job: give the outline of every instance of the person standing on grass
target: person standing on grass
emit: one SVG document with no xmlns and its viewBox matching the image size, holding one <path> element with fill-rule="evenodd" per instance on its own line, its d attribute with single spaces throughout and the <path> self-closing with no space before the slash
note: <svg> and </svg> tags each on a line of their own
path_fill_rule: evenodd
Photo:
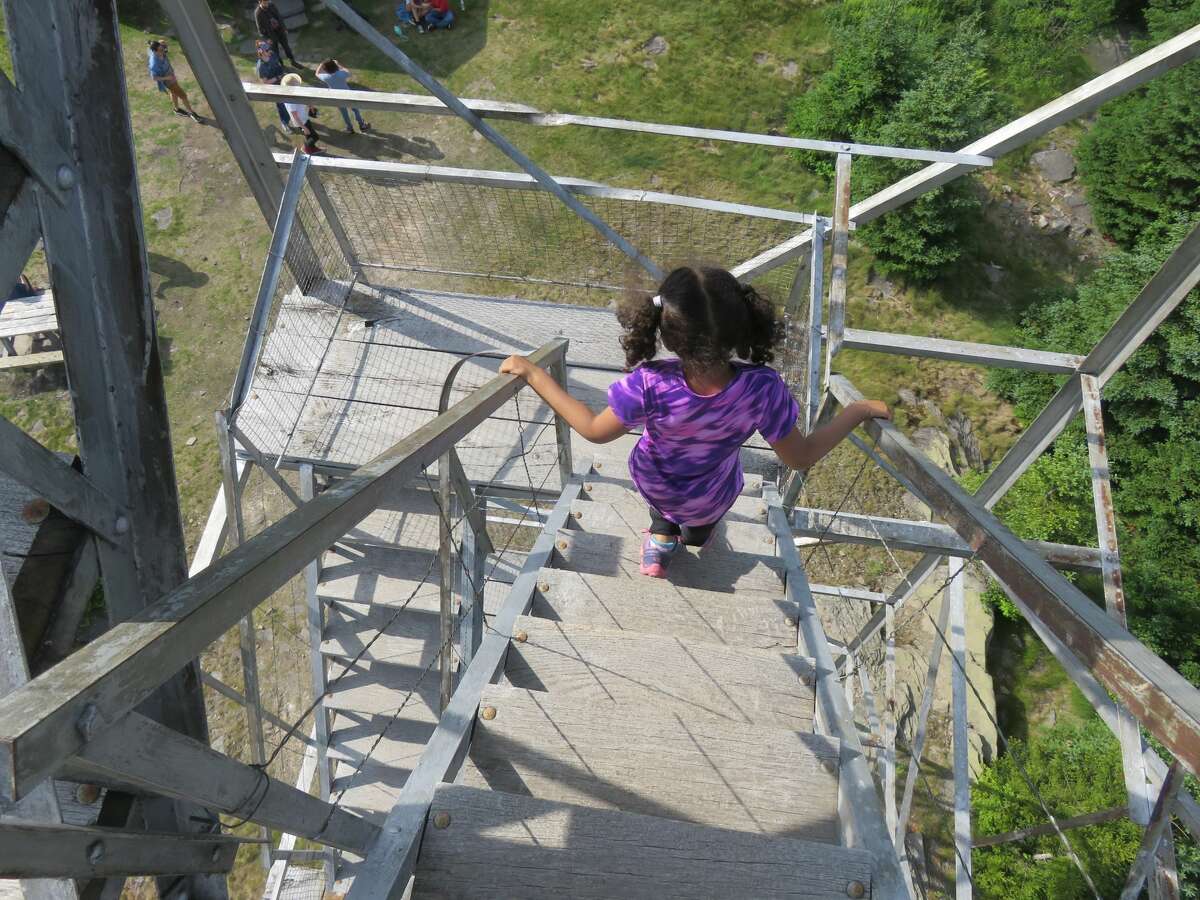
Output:
<svg viewBox="0 0 1200 900">
<path fill-rule="evenodd" d="M 149 74 L 156 83 L 159 91 L 169 93 L 174 111 L 177 115 L 189 116 L 199 124 L 204 120 L 193 110 L 186 92 L 179 85 L 172 66 L 168 58 L 168 42 L 155 40 L 148 43 L 148 66 Z M 179 107 L 182 102 L 183 108 Z"/>
<path fill-rule="evenodd" d="M 340 66 L 337 60 L 330 58 L 320 63 L 316 70 L 316 74 L 326 87 L 332 89 L 345 90 L 349 89 L 350 71 Z M 352 111 L 361 132 L 366 133 L 371 130 L 370 124 L 365 122 L 358 108 L 339 106 L 339 110 L 345 124 L 346 131 L 352 134 L 354 130 L 351 121 L 350 114 Z"/>
<path fill-rule="evenodd" d="M 422 4 L 424 11 L 422 22 L 427 30 L 442 28 L 449 30 L 454 22 L 454 15 L 449 6 L 449 0 L 428 0 Z"/>
<path fill-rule="evenodd" d="M 259 0 L 254 15 L 259 34 L 264 38 L 271 41 L 275 46 L 277 51 L 282 50 L 295 68 L 305 68 L 295 58 L 288 40 L 288 33 L 282 16 L 271 0 Z"/>
<path fill-rule="evenodd" d="M 279 56 L 271 42 L 265 39 L 260 39 L 256 44 L 258 60 L 256 64 L 256 72 L 261 83 L 279 85 L 285 74 L 284 68 Z M 286 132 L 290 130 L 291 123 L 288 111 L 284 103 L 279 101 L 276 105 L 278 115 L 282 126 Z"/>
<path fill-rule="evenodd" d="M 499 371 L 520 377 L 584 439 L 605 444 L 641 425 L 644 431 L 628 458 L 632 481 L 649 507 L 650 524 L 642 544 L 640 573 L 663 579 L 672 556 L 684 545 L 707 547 L 719 522 L 738 498 L 744 483 L 740 448 L 756 431 L 763 436 L 786 466 L 806 470 L 827 454 L 857 426 L 870 418 L 891 418 L 890 409 L 879 400 L 854 403 L 806 437 L 796 426 L 799 408 L 779 373 L 767 366 L 783 333 L 773 305 L 724 269 L 680 267 L 667 274 L 656 294 L 630 293 L 619 304 L 617 316 L 625 334 L 619 339 L 632 372 L 608 387 L 609 406 L 598 414 L 571 396 L 545 370 L 519 355 L 507 357 Z M 660 343 L 678 358 L 654 359 Z"/>
<path fill-rule="evenodd" d="M 298 103 L 284 103 L 285 108 L 288 112 L 291 126 L 300 131 L 304 136 L 304 152 L 310 155 L 323 152 L 318 145 L 318 136 L 315 128 L 311 121 L 312 111 L 306 102 Z M 302 85 L 302 79 L 298 74 L 290 73 L 282 78 L 281 84 L 285 86 L 294 87 Z"/>
</svg>

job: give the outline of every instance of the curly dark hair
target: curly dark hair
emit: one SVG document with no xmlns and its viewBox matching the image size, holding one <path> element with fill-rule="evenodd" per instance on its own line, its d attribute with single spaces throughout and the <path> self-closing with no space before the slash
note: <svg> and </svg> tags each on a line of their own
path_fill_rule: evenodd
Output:
<svg viewBox="0 0 1200 900">
<path fill-rule="evenodd" d="M 733 355 L 758 365 L 770 363 L 774 357 L 774 349 L 784 333 L 771 303 L 750 286 L 741 284 L 732 274 L 721 268 L 687 266 L 672 270 L 658 287 L 661 309 L 653 304 L 653 295 L 639 291 L 628 291 L 618 305 L 617 318 L 624 331 L 620 340 L 629 368 L 655 357 L 660 338 L 664 348 L 680 357 L 686 372 L 702 372 L 728 362 Z"/>
</svg>

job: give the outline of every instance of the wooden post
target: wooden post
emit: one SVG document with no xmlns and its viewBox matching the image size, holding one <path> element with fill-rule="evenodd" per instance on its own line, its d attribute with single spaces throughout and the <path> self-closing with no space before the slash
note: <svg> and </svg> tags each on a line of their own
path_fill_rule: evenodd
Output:
<svg viewBox="0 0 1200 900">
<path fill-rule="evenodd" d="M 54 0 L 21 9 L 6 1 L 6 27 L 16 84 L 27 108 L 39 110 L 38 133 L 64 151 L 55 168 L 55 187 L 41 186 L 37 200 L 85 477 L 127 513 L 127 543 L 97 542 L 110 623 L 130 621 L 186 578 L 185 546 L 177 497 L 161 363 L 151 294 L 115 4 Z M 141 708 L 176 730 L 207 743 L 207 725 L 197 662 L 182 656 L 178 671 Z M 209 831 L 213 819 L 193 804 L 150 799 L 143 803 L 149 828 L 159 831 Z M 173 878 L 159 885 L 165 891 L 178 887 L 195 900 L 227 896 L 222 876 L 192 875 L 177 885 Z"/>
<path fill-rule="evenodd" d="M 482 515 L 477 518 L 464 516 L 461 550 L 461 575 L 459 639 L 462 664 L 464 670 L 469 666 L 483 638 L 487 551 L 488 543 L 485 530 L 482 541 L 478 536 L 476 529 L 481 527 L 478 523 L 486 520 Z"/>
<path fill-rule="evenodd" d="M 970 787 L 968 729 L 968 702 L 965 669 L 967 661 L 965 627 L 965 601 L 964 566 L 960 566 L 950 583 L 946 600 L 950 605 L 950 641 L 954 664 L 952 671 L 952 715 L 954 791 L 955 800 L 954 829 L 956 854 L 955 871 L 955 900 L 971 900 L 972 894 L 972 835 L 970 815 Z"/>
<path fill-rule="evenodd" d="M 573 471 L 571 435 L 571 429 L 566 420 L 556 413 L 555 418 L 555 427 L 558 450 L 558 458 L 560 477 L 560 484 L 565 485 L 570 478 Z M 550 373 L 565 390 L 568 385 L 565 350 L 563 355 L 550 367 Z"/>
<path fill-rule="evenodd" d="M 5 576 L 0 571 L 0 695 L 6 694 L 15 687 L 28 681 L 29 673 L 15 609 Z M 15 816 L 23 820 L 53 824 L 62 822 L 53 782 L 47 779 L 16 805 Z M 27 900 L 76 900 L 78 894 L 74 882 L 68 879 L 58 880 L 29 879 L 21 882 L 21 890 Z"/>
<path fill-rule="evenodd" d="M 883 718 L 883 737 L 884 791 L 885 813 L 890 834 L 896 835 L 897 829 L 896 786 L 896 684 L 894 607 L 888 604 L 885 608 L 885 688 Z"/>
<path fill-rule="evenodd" d="M 1121 896 L 1120 900 L 1137 900 L 1147 878 L 1157 865 L 1158 849 L 1163 837 L 1170 829 L 1171 818 L 1176 798 L 1184 782 L 1184 773 L 1179 761 L 1174 761 L 1169 769 L 1152 812 L 1150 820 Z"/>
<path fill-rule="evenodd" d="M 810 268 L 808 329 L 809 328 L 806 380 L 807 392 L 804 412 L 805 434 L 810 433 L 814 427 L 823 387 L 821 379 L 821 360 L 824 336 L 822 325 L 822 307 L 824 296 L 824 238 L 827 219 L 817 219 L 813 226 Z"/>
<path fill-rule="evenodd" d="M 454 451 L 452 447 L 438 460 L 438 503 L 441 513 L 439 520 L 439 582 L 440 699 L 439 712 L 444 711 L 449 704 L 453 691 L 453 677 L 452 664 L 454 623 L 453 608 L 453 539 L 452 526 L 453 522 L 451 472 L 451 457 Z"/>
<path fill-rule="evenodd" d="M 256 647 L 256 632 L 252 611 L 239 621 L 239 647 L 243 677 L 244 708 L 252 763 L 262 766 L 266 761 L 265 739 L 263 730 Z M 240 484 L 236 468 L 233 441 L 226 414 L 218 410 L 215 414 L 218 447 L 226 509 L 229 515 L 228 543 L 231 548 L 238 548 L 246 539 L 241 504 Z M 266 870 L 270 868 L 269 841 L 260 846 L 260 860 Z M 262 838 L 269 839 L 269 834 L 264 827 L 259 833 Z"/>
<path fill-rule="evenodd" d="M 321 557 L 317 556 L 304 570 L 310 665 L 313 695 L 316 703 L 313 713 L 314 756 L 318 782 L 318 796 L 326 801 L 330 800 L 332 781 L 332 764 L 328 754 L 331 738 L 331 718 L 324 698 L 327 690 L 327 661 L 321 650 L 325 628 L 325 611 L 319 595 Z M 312 464 L 302 463 L 299 470 L 301 499 L 305 504 L 315 497 L 315 479 Z M 327 858 L 324 864 L 327 890 L 332 888 L 335 873 L 332 860 Z M 311 777 L 300 787 L 306 790 Z M 305 766 L 309 762 L 306 753 Z"/>
<path fill-rule="evenodd" d="M 851 155 L 843 152 L 837 157 L 835 189 L 829 310 L 829 326 L 826 341 L 826 379 L 832 367 L 832 359 L 841 349 L 845 324 L 845 313 L 847 289 L 848 242 L 850 198 Z"/>
</svg>

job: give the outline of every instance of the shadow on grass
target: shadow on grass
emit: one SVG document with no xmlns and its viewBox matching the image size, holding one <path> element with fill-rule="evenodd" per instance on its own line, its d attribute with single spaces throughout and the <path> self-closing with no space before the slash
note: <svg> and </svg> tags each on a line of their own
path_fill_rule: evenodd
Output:
<svg viewBox="0 0 1200 900">
<path fill-rule="evenodd" d="M 163 299 L 167 291 L 179 288 L 201 288 L 209 282 L 209 275 L 195 271 L 184 263 L 170 257 L 154 252 L 147 252 L 150 271 L 162 277 L 154 293 L 156 298 Z"/>
</svg>

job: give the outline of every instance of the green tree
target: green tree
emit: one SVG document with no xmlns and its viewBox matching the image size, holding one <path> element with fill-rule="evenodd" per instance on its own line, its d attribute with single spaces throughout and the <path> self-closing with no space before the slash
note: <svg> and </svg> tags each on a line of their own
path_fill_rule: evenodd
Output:
<svg viewBox="0 0 1200 900">
<path fill-rule="evenodd" d="M 789 123 L 794 134 L 830 139 L 938 149 L 957 149 L 985 130 L 995 102 L 985 67 L 985 40 L 974 16 L 954 26 L 945 25 L 935 10 L 881 0 L 853 0 L 832 16 L 833 47 L 837 48 L 834 66 L 811 90 L 797 99 Z M 920 280 L 931 280 L 946 270 L 962 253 L 961 233 L 977 205 L 967 184 L 961 180 L 927 194 L 862 229 L 857 235 L 875 254 L 883 271 Z M 851 177 L 854 196 L 862 198 L 920 168 L 920 164 L 878 158 L 858 157 Z M 828 173 L 833 169 L 829 156 L 807 153 L 799 158 L 816 171 Z"/>
<path fill-rule="evenodd" d="M 1200 638 L 1194 626 L 1200 618 L 1200 424 L 1200 292 L 1191 293 L 1104 388 L 1106 435 L 1112 473 L 1131 630 L 1185 675 L 1200 683 Z M 1022 324 L 1021 342 L 1034 348 L 1086 353 L 1120 315 L 1192 226 L 1186 219 L 1170 225 L 1160 223 L 1149 229 L 1133 250 L 1113 253 L 1102 267 L 1070 293 L 1035 305 Z M 988 377 L 990 385 L 1015 404 L 1018 416 L 1029 422 L 1045 404 L 1060 381 L 1052 376 L 997 370 Z"/>
<path fill-rule="evenodd" d="M 1200 66 L 1186 65 L 1153 79 L 1144 89 L 1103 107 L 1096 125 L 1080 143 L 1078 154 L 1079 169 L 1099 228 L 1126 248 L 1134 247 L 1142 233 L 1158 220 L 1200 208 Z M 1152 0 L 1144 11 L 1149 31 L 1148 48 L 1200 22 L 1200 0 Z"/>
<path fill-rule="evenodd" d="M 1060 724 L 1032 738 L 1027 745 L 1014 740 L 1009 752 L 984 769 L 972 790 L 972 805 L 977 833 L 996 834 L 1046 822 L 1046 814 L 1021 775 L 1015 760 L 1020 760 L 1049 809 L 1058 817 L 1078 815 L 1122 804 L 1126 801 L 1119 743 L 1097 716 L 1080 726 Z M 975 882 L 980 896 L 1017 900 L 1071 900 L 1093 896 L 1055 834 L 976 851 L 973 858 Z M 1103 897 L 1118 897 L 1140 841 L 1141 829 L 1128 820 L 1069 831 L 1072 846 Z M 1034 859 L 1039 854 L 1049 854 L 1050 859 Z"/>
<path fill-rule="evenodd" d="M 992 40 L 992 67 L 997 83 L 1012 101 L 1029 108 L 1021 102 L 1032 99 L 1038 102 L 1071 86 L 1063 80 L 1074 74 L 1063 60 L 1079 51 L 1114 15 L 1114 0 L 994 0 L 989 5 L 987 16 L 988 30 Z"/>
</svg>

